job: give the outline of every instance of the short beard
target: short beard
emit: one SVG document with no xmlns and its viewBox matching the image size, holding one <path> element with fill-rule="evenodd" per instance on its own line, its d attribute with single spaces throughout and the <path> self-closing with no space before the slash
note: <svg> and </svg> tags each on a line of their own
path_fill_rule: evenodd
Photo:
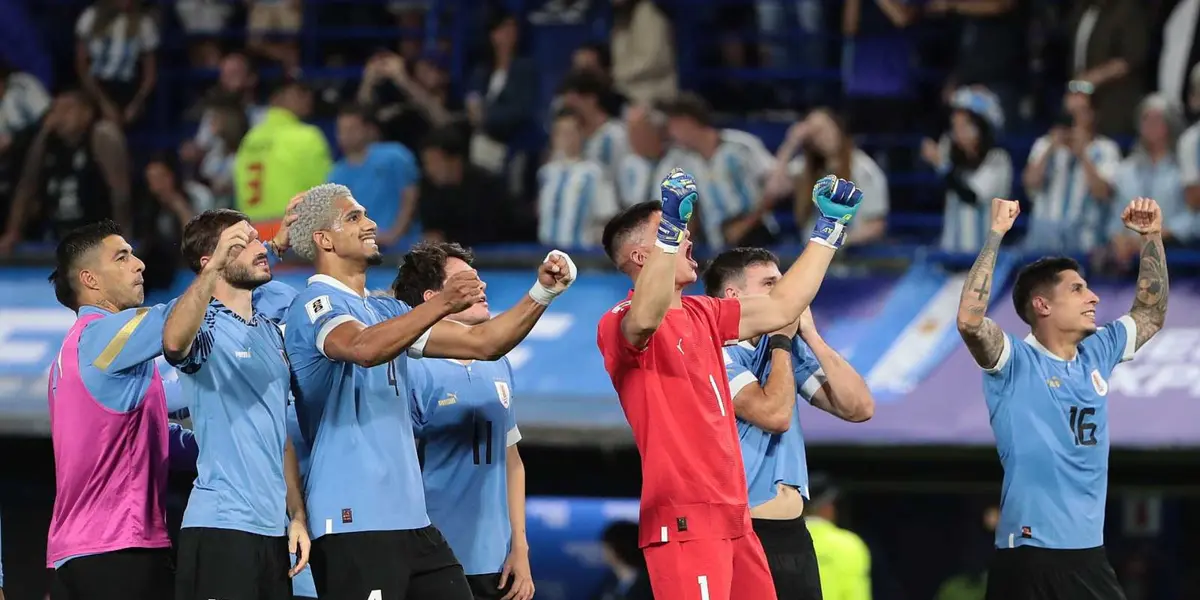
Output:
<svg viewBox="0 0 1200 600">
<path fill-rule="evenodd" d="M 272 280 L 271 274 L 258 275 L 253 272 L 250 267 L 235 263 L 230 263 L 223 269 L 222 276 L 226 283 L 235 288 L 246 290 L 252 290 Z"/>
<path fill-rule="evenodd" d="M 382 253 L 377 250 L 376 252 L 366 257 L 366 264 L 369 266 L 378 266 L 383 264 L 384 260 Z"/>
</svg>

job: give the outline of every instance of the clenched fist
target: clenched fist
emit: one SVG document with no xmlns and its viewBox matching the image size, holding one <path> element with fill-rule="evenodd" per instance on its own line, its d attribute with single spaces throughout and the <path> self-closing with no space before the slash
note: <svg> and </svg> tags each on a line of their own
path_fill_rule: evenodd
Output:
<svg viewBox="0 0 1200 600">
<path fill-rule="evenodd" d="M 448 278 L 440 295 L 442 300 L 449 309 L 451 314 L 460 312 L 484 300 L 484 294 L 485 284 L 480 280 L 476 271 L 472 269 L 456 273 Z"/>
<path fill-rule="evenodd" d="M 991 221 L 991 230 L 1003 234 L 1008 232 L 1012 227 L 1016 218 L 1020 212 L 1019 201 L 996 198 L 992 200 Z"/>
<path fill-rule="evenodd" d="M 1139 197 L 1130 202 L 1122 213 L 1122 221 L 1126 228 L 1142 235 L 1160 234 L 1162 230 L 1162 212 L 1157 202 L 1153 199 Z"/>
</svg>

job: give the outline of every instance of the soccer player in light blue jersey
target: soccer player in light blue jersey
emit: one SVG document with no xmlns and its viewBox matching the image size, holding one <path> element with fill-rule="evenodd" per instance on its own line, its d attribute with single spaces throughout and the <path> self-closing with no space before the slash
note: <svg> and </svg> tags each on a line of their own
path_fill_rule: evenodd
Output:
<svg viewBox="0 0 1200 600">
<path fill-rule="evenodd" d="M 295 253 L 314 263 L 317 272 L 294 302 L 287 317 L 286 346 L 295 381 L 296 409 L 302 437 L 312 451 L 305 481 L 305 500 L 314 538 L 311 564 L 318 594 L 322 599 L 351 600 L 395 598 L 453 600 L 472 598 L 464 573 L 449 545 L 427 515 L 407 393 L 408 355 L 480 360 L 498 360 L 525 337 L 553 299 L 571 284 L 577 271 L 566 255 L 555 251 L 539 267 L 538 278 L 526 297 L 510 310 L 480 325 L 469 326 L 442 319 L 484 300 L 483 285 L 472 269 L 449 278 L 437 300 L 413 308 L 394 298 L 369 296 L 366 291 L 366 269 L 382 261 L 375 238 L 378 229 L 346 187 L 327 183 L 309 190 L 296 208 L 298 219 L 289 229 Z"/>
<path fill-rule="evenodd" d="M 801 400 L 847 421 L 860 422 L 871 418 L 875 405 L 865 380 L 817 332 L 809 309 L 805 310 L 799 320 L 784 330 L 724 348 L 726 371 L 734 406 L 747 479 L 750 508 L 754 529 L 763 543 L 779 600 L 821 600 L 821 584 L 813 543 L 802 515 L 809 492 L 805 445 L 797 407 Z M 708 265 L 703 278 L 707 295 L 720 298 L 768 294 L 782 276 L 777 256 L 767 250 L 759 248 L 738 248 L 718 254 Z"/>
<path fill-rule="evenodd" d="M 296 414 L 294 401 L 289 401 L 287 409 L 287 421 L 288 439 L 292 446 L 299 470 L 301 474 L 307 472 L 310 455 L 310 451 L 301 434 Z M 312 575 L 312 569 L 304 569 L 293 577 L 292 584 L 293 600 L 312 600 L 317 598 L 315 586 Z"/>
<path fill-rule="evenodd" d="M 303 569 L 308 557 L 308 532 L 295 455 L 287 444 L 286 417 L 291 375 L 280 327 L 254 307 L 253 290 L 272 280 L 266 249 L 244 213 L 222 209 L 199 214 L 185 226 L 181 245 L 185 260 L 198 275 L 192 286 L 198 293 L 185 295 L 173 308 L 163 329 L 163 354 L 179 370 L 199 444 L 198 475 L 184 515 L 177 562 L 176 600 L 206 600 L 212 598 L 243 598 L 263 600 L 291 600 L 290 576 Z M 294 570 L 291 566 L 289 548 L 300 556 Z M 279 517 L 287 512 L 292 521 L 285 528 Z"/>
<path fill-rule="evenodd" d="M 462 565 L 476 600 L 529 600 L 534 594 L 525 531 L 525 471 L 517 446 L 521 438 L 514 413 L 512 368 L 506 356 L 492 362 L 428 358 L 410 363 L 409 378 L 414 426 L 419 438 L 426 504 L 430 520 L 443 533 Z M 473 253 L 455 243 L 424 243 L 413 248 L 404 258 L 393 286 L 394 296 L 412 307 L 436 300 L 447 280 L 455 274 L 472 270 Z M 480 325 L 490 318 L 486 300 L 446 318 L 467 325 Z"/>
<path fill-rule="evenodd" d="M 1135 298 L 1129 313 L 1102 327 L 1096 326 L 1097 295 L 1089 289 L 1073 258 L 1045 257 L 1020 269 L 1012 291 L 1015 310 L 1032 332 L 1019 341 L 985 316 L 991 296 L 995 262 L 1000 243 L 1020 211 L 1017 201 L 993 199 L 989 237 L 965 281 L 958 312 L 958 329 L 972 356 L 983 371 L 984 393 L 1004 473 L 999 524 L 996 530 L 997 553 L 989 570 L 987 596 L 991 600 L 1025 600 L 1121 599 L 1125 597 L 1105 554 L 1103 537 L 1110 445 L 1107 406 L 1108 380 L 1115 366 L 1127 360 L 1164 326 L 1168 294 L 1168 279 L 1162 237 L 1162 213 L 1156 201 L 1139 197 L 1123 209 L 1122 220 L 1127 228 L 1141 235 L 1141 258 Z"/>
</svg>

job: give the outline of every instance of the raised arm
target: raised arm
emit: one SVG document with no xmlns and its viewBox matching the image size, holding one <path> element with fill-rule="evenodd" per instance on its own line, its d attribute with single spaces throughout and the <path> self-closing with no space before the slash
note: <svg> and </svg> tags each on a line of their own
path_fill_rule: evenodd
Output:
<svg viewBox="0 0 1200 600">
<path fill-rule="evenodd" d="M 801 317 L 799 327 L 801 339 L 807 344 L 816 360 L 820 370 L 801 382 L 800 393 L 814 406 L 845 421 L 854 422 L 864 422 L 874 415 L 875 402 L 868 386 L 863 377 L 837 351 L 827 344 L 817 331 L 810 311 L 806 310 Z"/>
<path fill-rule="evenodd" d="M 421 352 L 424 356 L 460 359 L 497 360 L 507 354 L 528 335 L 553 299 L 567 289 L 577 276 L 577 268 L 566 254 L 556 250 L 550 253 L 539 268 L 537 282 L 527 295 L 514 307 L 480 325 L 468 326 L 451 321 L 441 321 L 431 328 L 429 338 Z"/>
<path fill-rule="evenodd" d="M 650 338 L 660 325 L 675 295 L 675 281 L 674 274 L 681 245 L 688 236 L 687 229 L 698 195 L 693 177 L 679 168 L 674 168 L 660 184 L 662 211 L 657 228 L 655 244 L 635 280 L 633 294 L 629 308 L 621 321 L 621 333 L 632 346 L 640 349 L 645 348 Z"/>
<path fill-rule="evenodd" d="M 163 328 L 162 339 L 163 354 L 171 363 L 178 363 L 188 356 L 201 327 L 216 284 L 223 266 L 243 250 L 258 235 L 249 223 L 242 221 L 227 228 L 222 232 L 212 256 L 203 265 L 200 272 L 190 286 L 174 305 Z"/>
<path fill-rule="evenodd" d="M 1156 201 L 1145 198 L 1136 198 L 1123 210 L 1122 219 L 1127 227 L 1141 235 L 1142 246 L 1136 294 L 1129 315 L 1137 325 L 1135 349 L 1139 349 L 1164 326 L 1168 300 L 1169 285 L 1165 254 L 1161 233 L 1162 229 L 1162 213 Z"/>
<path fill-rule="evenodd" d="M 813 190 L 813 200 L 820 214 L 809 242 L 801 255 L 792 265 L 768 295 L 741 297 L 740 339 L 747 339 L 782 329 L 797 320 L 815 296 L 825 276 L 836 250 L 845 240 L 845 228 L 856 213 L 862 201 L 862 194 L 853 183 L 828 176 L 818 181 Z"/>
<path fill-rule="evenodd" d="M 957 315 L 957 328 L 973 358 L 980 367 L 990 369 L 996 366 L 1000 359 L 1004 344 L 1004 333 L 996 323 L 985 316 L 990 301 L 995 263 L 1000 244 L 1004 235 L 1011 227 L 1019 211 L 1019 202 L 1010 200 L 992 199 L 992 226 L 985 243 L 965 280 Z"/>
</svg>

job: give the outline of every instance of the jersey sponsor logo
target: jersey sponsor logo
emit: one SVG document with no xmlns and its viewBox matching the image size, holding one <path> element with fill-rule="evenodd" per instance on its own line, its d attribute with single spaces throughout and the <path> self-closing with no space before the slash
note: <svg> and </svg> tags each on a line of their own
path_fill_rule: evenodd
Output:
<svg viewBox="0 0 1200 600">
<path fill-rule="evenodd" d="M 1109 388 L 1108 384 L 1097 369 L 1093 369 L 1091 373 L 1091 382 L 1097 394 L 1101 396 L 1106 396 Z"/>
<path fill-rule="evenodd" d="M 682 354 L 680 355 L 685 354 L 684 350 L 682 346 L 682 342 L 683 342 L 682 338 L 680 338 L 677 344 L 677 347 L 678 351 Z"/>
<path fill-rule="evenodd" d="M 455 393 L 449 393 L 446 397 L 438 401 L 438 406 L 446 406 L 453 405 L 457 403 L 457 397 Z"/>
<path fill-rule="evenodd" d="M 1052 389 L 1056 389 L 1060 388 L 1062 384 L 1061 380 L 1057 377 L 1051 377 L 1046 380 L 1048 387 Z"/>
<path fill-rule="evenodd" d="M 315 323 L 320 316 L 329 312 L 332 308 L 330 298 L 327 294 L 314 298 L 305 304 L 305 308 L 311 322 Z"/>
<path fill-rule="evenodd" d="M 511 397 L 511 391 L 507 382 L 498 380 L 494 382 L 498 397 L 502 405 L 506 408 L 510 407 Z"/>
</svg>

